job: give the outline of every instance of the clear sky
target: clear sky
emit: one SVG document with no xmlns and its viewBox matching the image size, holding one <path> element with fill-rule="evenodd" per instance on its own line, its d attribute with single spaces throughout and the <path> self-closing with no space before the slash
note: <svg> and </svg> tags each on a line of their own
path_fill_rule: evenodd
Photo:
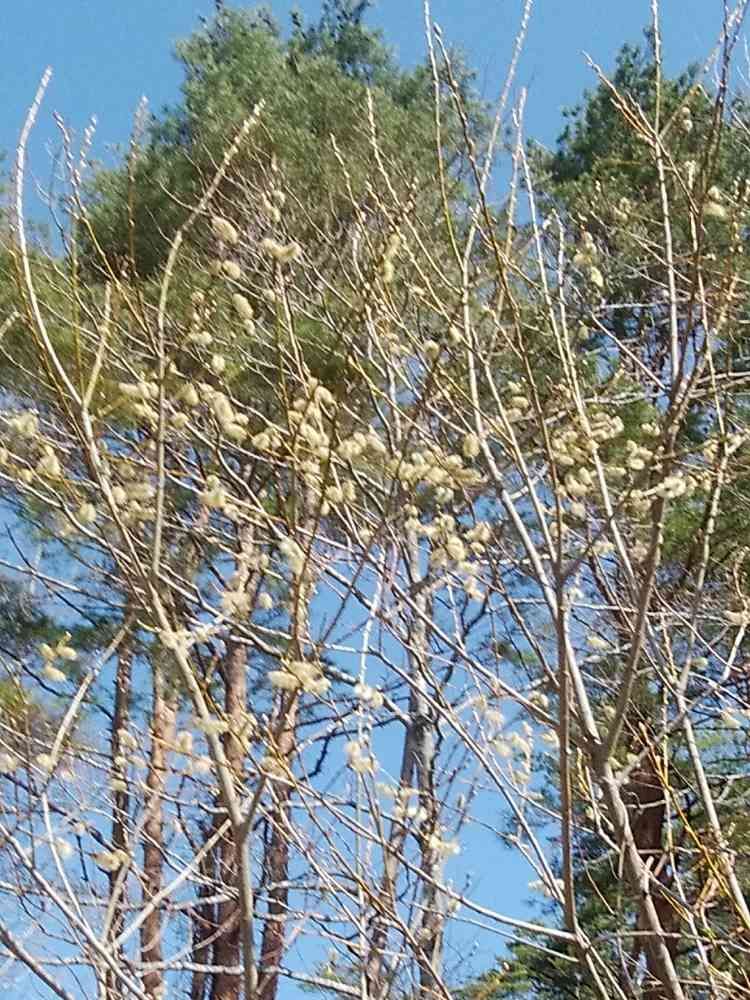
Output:
<svg viewBox="0 0 750 1000">
<path fill-rule="evenodd" d="M 174 42 L 197 26 L 199 16 L 213 12 L 213 0 L 5 0 L 0 25 L 0 150 L 13 150 L 25 111 L 46 64 L 53 67 L 54 77 L 31 149 L 31 162 L 41 184 L 46 187 L 50 171 L 49 149 L 60 148 L 50 114 L 57 110 L 77 131 L 84 128 L 92 114 L 98 118 L 97 156 L 105 158 L 107 148 L 127 140 L 137 102 L 144 93 L 155 111 L 178 96 L 179 67 L 170 54 Z M 552 142 L 560 129 L 560 108 L 575 101 L 593 78 L 583 55 L 584 50 L 607 68 L 623 40 L 638 40 L 649 16 L 649 0 L 536 0 L 530 33 L 518 80 L 529 89 L 526 132 L 543 142 Z M 450 42 L 461 45 L 479 74 L 479 82 L 488 97 L 497 91 L 517 27 L 520 0 L 433 0 L 433 16 Z M 662 0 L 667 70 L 675 71 L 710 51 L 720 27 L 723 0 Z M 410 64 L 423 58 L 422 0 L 377 0 L 370 21 L 381 26 L 403 62 Z M 273 0 L 269 5 L 282 23 L 288 23 L 289 0 Z M 320 9 L 317 0 L 304 0 L 296 6 L 312 17 Z"/>
</svg>

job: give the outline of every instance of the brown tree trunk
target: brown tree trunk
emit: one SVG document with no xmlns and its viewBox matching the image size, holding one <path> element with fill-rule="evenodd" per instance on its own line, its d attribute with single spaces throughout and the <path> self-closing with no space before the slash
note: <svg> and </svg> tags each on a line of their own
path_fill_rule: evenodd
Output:
<svg viewBox="0 0 750 1000">
<path fill-rule="evenodd" d="M 286 782 L 273 782 L 271 788 L 272 798 L 267 819 L 267 836 L 262 867 L 267 903 L 260 948 L 259 1000 L 277 1000 L 279 980 L 278 968 L 282 960 L 285 947 L 285 926 L 288 910 L 289 891 L 288 886 L 290 847 L 290 819 L 289 810 L 292 793 L 292 786 Z M 291 772 L 296 743 L 296 731 L 298 711 L 298 697 L 296 692 L 284 692 L 278 700 L 271 727 L 273 748 L 278 759 Z M 311 585 L 309 577 L 301 574 L 295 580 L 296 587 L 290 632 L 291 637 L 290 654 L 304 660 L 309 636 L 309 604 Z"/>
<path fill-rule="evenodd" d="M 260 960 L 261 973 L 259 991 L 259 1000 L 276 1000 L 279 977 L 276 970 L 283 957 L 285 937 L 284 929 L 288 906 L 289 834 L 289 807 L 291 796 L 291 786 L 286 783 L 275 783 L 273 787 L 273 800 L 268 819 L 268 834 L 263 863 L 263 874 L 266 887 L 267 909 L 261 941 Z M 276 751 L 280 760 L 290 763 L 294 749 L 297 712 L 297 694 L 285 693 L 279 703 L 278 718 L 280 725 L 276 741 Z"/>
<path fill-rule="evenodd" d="M 213 948 L 213 964 L 228 969 L 239 968 L 241 956 L 240 932 L 241 928 L 238 873 L 239 863 L 233 832 L 229 829 L 219 842 L 217 854 L 216 875 L 217 882 L 228 898 L 219 903 L 216 909 L 217 930 Z M 226 759 L 236 781 L 241 781 L 246 751 L 241 735 L 244 731 L 247 707 L 247 657 L 245 647 L 237 643 L 229 643 L 223 667 L 225 694 L 225 714 L 231 726 L 223 738 Z M 210 1000 L 240 1000 L 242 985 L 241 976 L 235 972 L 221 971 L 214 973 L 211 985 Z M 220 815 L 216 822 L 222 822 L 224 817 Z"/>
<path fill-rule="evenodd" d="M 150 758 L 147 777 L 146 812 L 143 836 L 143 880 L 142 903 L 146 907 L 162 888 L 163 862 L 163 798 L 167 766 L 167 747 L 174 739 L 175 708 L 174 699 L 167 696 L 163 672 L 156 662 L 153 666 L 153 697 Z M 141 959 L 142 963 L 158 963 L 162 961 L 162 928 L 161 909 L 157 906 L 144 920 L 140 930 Z M 158 969 L 144 973 L 143 988 L 149 997 L 159 998 L 164 992 L 164 973 Z"/>
<path fill-rule="evenodd" d="M 641 858 L 655 872 L 659 873 L 663 861 L 664 829 L 667 818 L 664 788 L 652 760 L 647 759 L 639 769 L 633 773 L 628 789 L 633 837 Z M 647 979 L 643 992 L 644 1000 L 664 1000 L 671 995 L 662 982 L 659 973 L 661 965 L 656 942 L 651 935 L 636 941 L 636 949 L 645 956 Z M 653 893 L 654 904 L 665 939 L 664 943 L 671 957 L 675 957 L 677 949 L 678 914 L 667 898 Z M 637 918 L 637 929 L 642 932 L 649 931 L 649 924 L 642 907 Z M 662 873 L 661 880 L 666 883 L 668 877 Z"/>
</svg>

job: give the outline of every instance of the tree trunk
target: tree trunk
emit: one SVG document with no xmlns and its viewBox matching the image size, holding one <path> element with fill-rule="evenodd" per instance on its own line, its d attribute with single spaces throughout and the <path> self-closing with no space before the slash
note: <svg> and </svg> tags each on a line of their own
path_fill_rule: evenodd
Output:
<svg viewBox="0 0 750 1000">
<path fill-rule="evenodd" d="M 634 841 L 644 863 L 653 871 L 658 872 L 663 859 L 664 829 L 667 818 L 664 789 L 652 760 L 646 759 L 641 767 L 634 772 L 627 788 L 629 795 L 628 807 L 632 817 L 631 822 Z M 664 1000 L 672 995 L 661 980 L 659 972 L 661 966 L 656 940 L 651 935 L 636 940 L 635 948 L 645 956 L 647 980 L 643 992 L 644 1000 Z M 677 933 L 679 921 L 677 912 L 667 899 L 654 893 L 654 904 L 665 939 L 663 943 L 673 960 L 677 950 Z M 649 923 L 641 903 L 637 919 L 637 929 L 643 933 L 649 931 Z M 667 877 L 663 871 L 659 880 L 666 883 Z"/>
<path fill-rule="evenodd" d="M 266 888 L 267 910 L 261 939 L 260 958 L 259 1000 L 276 1000 L 279 981 L 278 967 L 283 957 L 285 945 L 285 925 L 288 909 L 288 891 L 290 828 L 289 810 L 292 793 L 292 786 L 286 782 L 273 782 L 271 787 L 272 799 L 267 820 L 267 835 L 262 868 L 264 884 Z M 293 755 L 295 750 L 298 707 L 298 696 L 296 692 L 283 692 L 278 701 L 271 723 L 272 745 L 278 759 L 291 772 Z M 290 632 L 290 654 L 298 659 L 305 659 L 309 628 L 309 603 L 312 586 L 306 569 L 304 574 L 298 575 L 295 580 L 296 590 Z"/>
<path fill-rule="evenodd" d="M 263 875 L 267 890 L 267 911 L 262 936 L 260 956 L 261 977 L 259 991 L 259 1000 L 276 1000 L 279 977 L 276 970 L 283 956 L 285 935 L 284 928 L 288 905 L 289 834 L 289 808 L 292 788 L 286 783 L 275 783 L 273 787 L 273 800 L 268 819 L 268 834 L 263 863 Z M 278 717 L 281 721 L 281 728 L 277 735 L 276 750 L 279 759 L 288 763 L 293 753 L 297 711 L 297 694 L 284 693 L 279 703 Z"/>
<path fill-rule="evenodd" d="M 162 668 L 154 662 L 153 669 L 153 696 L 150 757 L 147 777 L 146 814 L 143 836 L 143 882 L 142 903 L 145 908 L 162 888 L 163 862 L 163 798 L 167 765 L 167 747 L 174 739 L 175 707 L 173 698 L 168 697 Z M 163 961 L 161 909 L 157 906 L 144 920 L 140 930 L 141 959 L 142 963 L 157 963 Z M 165 989 L 162 970 L 152 970 L 143 975 L 143 989 L 149 997 L 157 998 L 163 995 Z"/>
<path fill-rule="evenodd" d="M 433 835 L 440 836 L 439 817 L 440 813 L 434 786 L 434 775 L 436 744 L 434 711 L 427 698 L 428 680 L 431 674 L 428 625 L 433 610 L 423 587 L 414 601 L 415 606 L 409 638 L 411 666 L 412 703 L 410 724 L 413 730 L 414 762 L 419 794 L 419 805 L 424 817 L 419 826 L 420 865 L 424 876 L 421 895 L 421 917 L 417 946 L 417 962 L 419 969 L 419 1000 L 431 1000 L 442 995 L 440 975 L 442 956 L 444 915 L 439 904 L 437 888 L 443 858 L 433 844 Z M 411 581 L 420 580 L 420 551 L 416 535 L 409 537 Z"/>
<path fill-rule="evenodd" d="M 400 789 L 408 789 L 414 780 L 419 793 L 419 805 L 424 814 L 419 826 L 420 866 L 425 875 L 420 901 L 422 908 L 415 953 L 419 974 L 419 1000 L 428 1000 L 443 995 L 438 978 L 441 965 L 444 915 L 439 907 L 436 888 L 441 859 L 431 842 L 432 836 L 439 832 L 439 811 L 434 789 L 435 727 L 426 695 L 429 667 L 427 622 L 430 616 L 427 596 L 424 586 L 419 586 L 414 602 L 413 617 L 409 633 L 410 671 L 409 719 L 401 762 Z M 389 926 L 395 914 L 397 875 L 407 831 L 406 824 L 397 820 L 391 825 L 379 895 L 381 910 L 375 915 L 366 964 L 367 994 L 375 1000 L 385 1000 L 390 984 L 384 968 Z M 409 538 L 411 587 L 426 583 L 420 572 L 420 557 L 416 535 Z"/>
<path fill-rule="evenodd" d="M 217 929 L 213 949 L 213 964 L 227 969 L 239 967 L 241 956 L 241 926 L 239 896 L 239 861 L 233 832 L 230 828 L 218 843 L 216 878 L 221 890 L 228 895 L 216 908 Z M 241 644 L 229 643 L 224 661 L 225 713 L 231 727 L 223 738 L 227 762 L 237 782 L 241 781 L 246 751 L 241 735 L 245 727 L 247 704 L 247 657 L 245 647 Z M 214 974 L 211 985 L 210 1000 L 240 1000 L 242 977 L 235 972 L 221 971 Z M 222 823 L 225 814 L 219 813 L 216 823 Z"/>
<path fill-rule="evenodd" d="M 124 759 L 128 748 L 124 745 L 123 736 L 129 724 L 133 651 L 130 636 L 122 644 L 119 655 L 115 681 L 115 695 L 111 734 L 111 773 L 113 781 L 122 782 L 126 781 L 126 767 Z M 129 796 L 127 788 L 116 786 L 113 795 L 111 837 L 112 850 L 128 852 L 127 828 L 129 809 Z M 124 928 L 124 885 L 119 885 L 119 871 L 109 873 L 109 885 L 110 899 L 114 901 L 110 933 L 112 939 L 116 939 Z M 105 994 L 109 1000 L 119 1000 L 120 986 L 113 971 L 108 968 L 105 977 Z"/>
<path fill-rule="evenodd" d="M 368 987 L 368 996 L 378 1000 L 387 994 L 388 980 L 384 973 L 383 965 L 388 941 L 388 930 L 396 910 L 396 887 L 399 866 L 407 831 L 406 822 L 395 819 L 391 824 L 384 857 L 383 870 L 377 901 L 379 908 L 374 916 L 369 950 L 366 962 L 366 979 Z M 416 743 L 413 723 L 416 701 L 413 691 L 410 696 L 409 709 L 410 720 L 405 734 L 398 791 L 411 787 L 416 764 Z"/>
</svg>

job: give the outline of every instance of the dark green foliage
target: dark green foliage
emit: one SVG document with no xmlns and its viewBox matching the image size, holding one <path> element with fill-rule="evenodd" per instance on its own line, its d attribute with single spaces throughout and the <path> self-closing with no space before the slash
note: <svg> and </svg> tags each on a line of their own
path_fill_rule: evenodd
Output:
<svg viewBox="0 0 750 1000">
<path fill-rule="evenodd" d="M 642 145 L 630 129 L 623 128 L 622 118 L 609 87 L 601 84 L 592 92 L 585 92 L 582 103 L 562 112 L 568 123 L 558 139 L 556 152 L 549 157 L 546 165 L 553 183 L 558 186 L 584 182 L 613 173 L 632 191 L 635 185 L 653 177 L 652 167 Z M 620 50 L 611 82 L 616 90 L 643 109 L 649 119 L 653 119 L 656 100 L 655 88 L 656 74 L 650 32 L 646 32 L 647 48 L 625 44 Z M 661 104 L 662 119 L 667 120 L 696 84 L 699 66 L 692 65 L 676 79 L 663 81 Z M 692 110 L 703 116 L 711 112 L 711 103 L 703 93 L 693 95 Z"/>
<path fill-rule="evenodd" d="M 430 73 L 423 67 L 408 72 L 400 70 L 378 32 L 364 26 L 363 17 L 370 3 L 336 0 L 325 5 L 319 23 L 306 27 L 297 16 L 287 39 L 266 11 L 250 13 L 223 7 L 213 20 L 176 47 L 176 56 L 184 71 L 181 102 L 150 121 L 143 147 L 134 155 L 130 166 L 98 173 L 89 193 L 94 236 L 84 250 L 90 263 L 102 265 L 96 243 L 112 267 L 133 266 L 142 277 L 155 273 L 164 259 L 168 242 L 210 179 L 227 145 L 242 121 L 262 102 L 260 121 L 235 165 L 235 175 L 251 188 L 267 171 L 273 157 L 291 190 L 305 194 L 304 204 L 286 205 L 282 226 L 258 219 L 253 236 L 290 231 L 300 240 L 347 213 L 348 196 L 330 136 L 334 136 L 347 165 L 354 192 L 361 192 L 374 175 L 366 87 L 371 88 L 381 150 L 389 169 L 402 187 L 431 173 L 435 147 Z M 228 210 L 245 226 L 258 207 L 240 204 L 237 190 L 230 191 Z M 462 82 L 469 99 L 469 74 L 463 73 Z M 475 101 L 469 107 L 479 114 Z"/>
<path fill-rule="evenodd" d="M 49 641 L 54 631 L 53 621 L 28 594 L 28 586 L 7 578 L 0 579 L 0 643 L 6 655 L 17 656 L 27 653 L 33 644 L 40 641 Z"/>
</svg>

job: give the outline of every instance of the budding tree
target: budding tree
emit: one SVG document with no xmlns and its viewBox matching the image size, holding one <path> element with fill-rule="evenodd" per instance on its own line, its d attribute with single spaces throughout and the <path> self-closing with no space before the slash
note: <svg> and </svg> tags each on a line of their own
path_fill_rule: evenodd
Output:
<svg viewBox="0 0 750 1000">
<path fill-rule="evenodd" d="M 25 235 L 26 142 L 45 98 L 46 75 L 23 128 L 16 160 L 11 254 L 18 286 L 4 325 L 5 435 L 0 474 L 7 514 L 19 525 L 14 570 L 43 593 L 53 632 L 3 662 L 7 685 L 48 707 L 44 725 L 2 734 L 2 842 L 3 958 L 51 994 L 69 996 L 274 1000 L 293 985 L 369 1000 L 398 996 L 448 1000 L 478 971 L 464 960 L 474 940 L 536 950 L 579 995 L 681 999 L 749 989 L 744 959 L 750 931 L 742 815 L 748 699 L 743 663 L 749 617 L 743 537 L 727 555 L 721 529 L 746 498 L 747 431 L 737 350 L 743 339 L 747 186 L 717 173 L 724 135 L 743 141 L 745 121 L 728 113 L 725 85 L 700 94 L 708 155 L 686 160 L 682 144 L 696 89 L 675 93 L 663 85 L 658 12 L 654 4 L 654 100 L 647 103 L 600 77 L 652 184 L 607 208 L 606 175 L 590 208 L 564 211 L 541 192 L 509 94 L 531 7 L 527 5 L 492 129 L 480 131 L 440 32 L 426 20 L 434 125 L 432 186 L 410 182 L 381 139 L 376 95 L 358 90 L 368 169 L 334 138 L 329 149 L 341 183 L 332 209 L 347 225 L 326 225 L 322 205 L 308 203 L 280 149 L 269 158 L 262 104 L 243 121 L 177 223 L 163 260 L 147 280 L 100 248 L 79 162 L 67 130 L 67 255 L 45 260 Z M 548 902 L 550 920 L 519 919 L 508 913 L 503 871 L 510 851 Z M 487 193 L 501 126 L 509 114 L 514 126 L 509 194 L 500 209 Z M 725 24 L 718 67 L 725 84 L 744 5 Z M 83 278 L 77 248 L 97 260 L 105 281 Z M 689 560 L 672 543 L 687 520 L 695 534 Z M 608 920 L 589 920 L 591 888 L 603 892 Z M 475 996 L 502 990 L 503 968 L 473 987 Z"/>
</svg>

